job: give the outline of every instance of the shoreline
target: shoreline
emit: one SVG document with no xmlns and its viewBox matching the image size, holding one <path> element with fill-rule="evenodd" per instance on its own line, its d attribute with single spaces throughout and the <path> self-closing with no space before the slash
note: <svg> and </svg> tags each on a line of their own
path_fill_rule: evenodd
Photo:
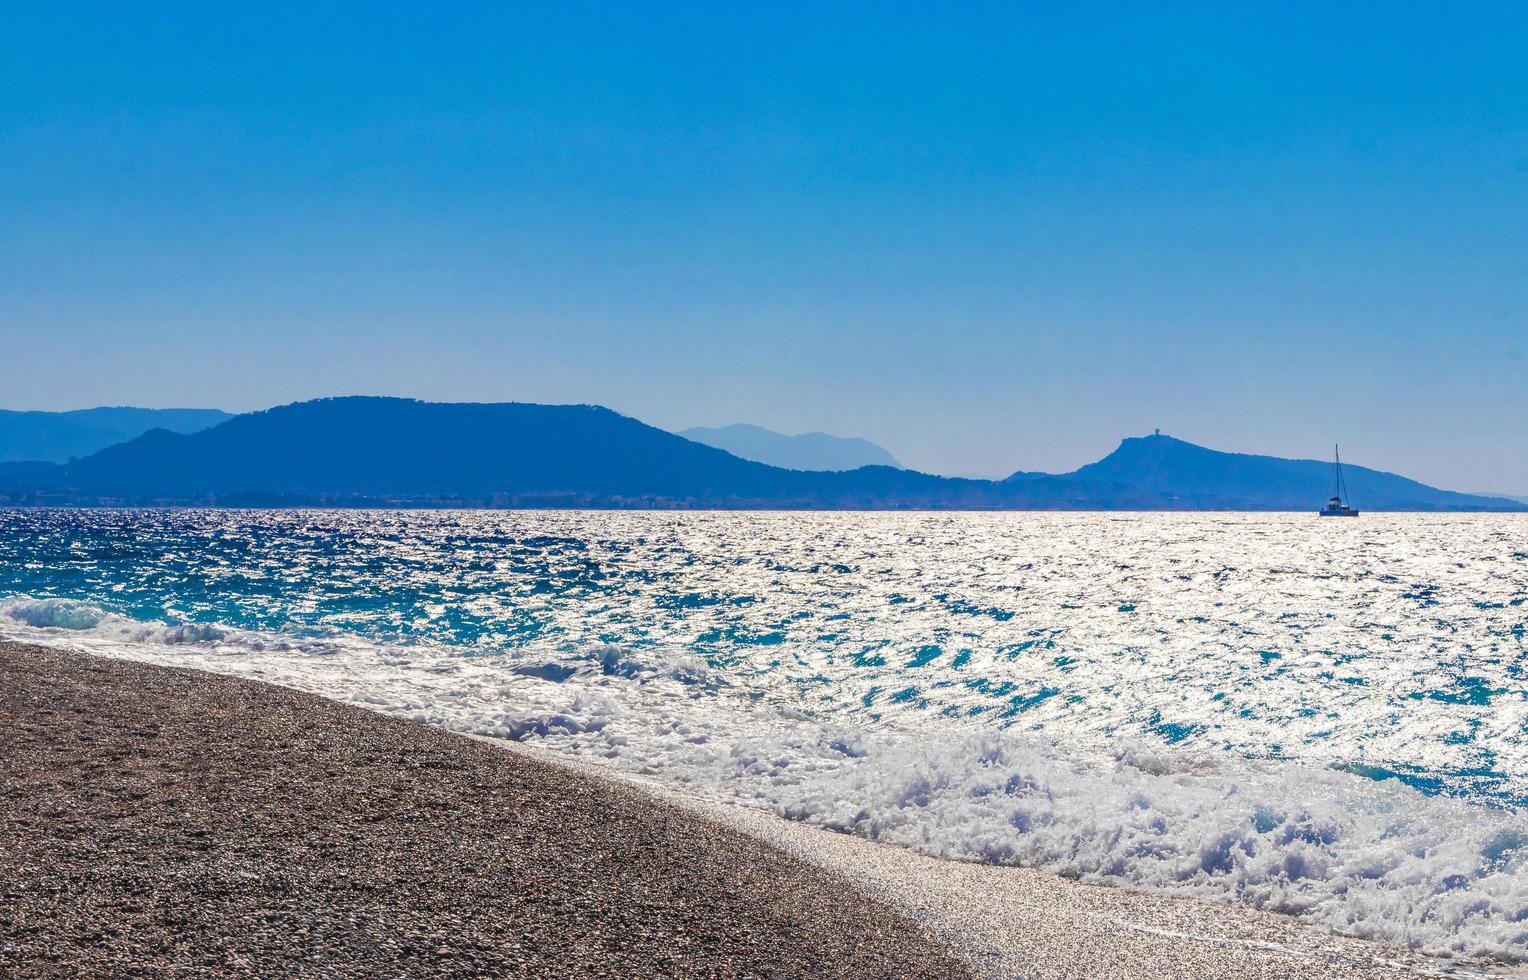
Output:
<svg viewBox="0 0 1528 980">
<path fill-rule="evenodd" d="M 259 681 L 0 642 L 0 976 L 28 977 L 147 973 L 255 976 L 709 976 L 964 977 L 969 970 L 920 926 L 834 877 L 767 844 L 611 781 L 595 779 L 426 726 Z"/>
<path fill-rule="evenodd" d="M 1237 905 L 1078 883 L 1040 870 L 954 862 L 789 821 L 762 811 L 708 800 L 555 754 L 535 745 L 449 732 L 260 681 L 178 667 L 164 667 L 28 644 L 0 643 L 0 675 L 9 674 L 18 651 L 34 660 L 53 660 L 58 682 L 73 674 L 166 676 L 201 693 L 225 685 L 247 699 L 322 705 L 326 723 L 345 731 L 359 716 L 405 727 L 450 756 L 475 757 L 476 745 L 535 770 L 541 778 L 579 786 L 579 793 L 626 793 L 640 809 L 669 809 L 679 835 L 707 837 L 721 827 L 773 855 L 765 861 L 811 904 L 817 875 L 846 890 L 851 922 L 870 923 L 875 938 L 896 934 L 898 950 L 919 952 L 916 966 L 898 965 L 893 975 L 959 976 L 968 967 L 980 976 L 1058 976 L 1347 977 L 1525 975 L 1524 969 L 1476 960 L 1450 960 L 1336 935 L 1294 918 Z M 731 892 L 748 871 L 724 860 L 716 870 Z M 810 973 L 848 976 L 891 974 L 842 972 L 851 962 L 826 970 L 820 958 Z M 666 852 L 654 858 L 667 875 L 676 855 Z M 565 836 L 560 815 L 545 830 L 553 838 Z M 431 972 L 445 964 L 431 961 L 411 964 Z M 0 966 L 5 966 L 10 940 L 0 944 Z M 552 860 L 569 858 L 565 844 Z M 800 975 L 787 967 L 770 975 Z M 707 914 L 710 907 L 691 908 L 690 913 Z"/>
<path fill-rule="evenodd" d="M 936 858 L 909 848 L 824 829 L 737 804 L 716 801 L 625 774 L 606 775 L 597 764 L 565 758 L 538 746 L 485 736 L 466 736 L 598 777 L 614 777 L 707 819 L 728 825 L 852 882 L 860 891 L 916 919 L 984 976 L 1061 978 L 1190 976 L 1198 978 L 1351 978 L 1418 977 L 1492 978 L 1528 976 L 1528 966 L 1481 959 L 1442 957 L 1336 933 L 1293 916 L 1238 904 L 1078 881 L 1039 869 Z"/>
</svg>

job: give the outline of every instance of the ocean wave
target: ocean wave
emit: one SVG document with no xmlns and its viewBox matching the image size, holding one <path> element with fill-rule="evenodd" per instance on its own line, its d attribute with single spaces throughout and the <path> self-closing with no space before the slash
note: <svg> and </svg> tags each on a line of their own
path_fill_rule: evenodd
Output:
<svg viewBox="0 0 1528 980">
<path fill-rule="evenodd" d="M 7 599 L 0 603 L 0 615 L 20 625 L 42 629 L 89 630 L 99 626 L 109 613 L 98 605 L 78 600 L 60 599 L 33 599 L 24 596 Z"/>
<path fill-rule="evenodd" d="M 537 742 L 567 754 L 602 762 L 637 779 L 680 786 L 713 798 L 765 808 L 782 816 L 947 858 L 1037 867 L 1089 881 L 1223 899 L 1299 915 L 1346 934 L 1398 943 L 1427 951 L 1522 959 L 1528 944 L 1528 819 L 1519 810 L 1483 807 L 1330 768 L 1287 762 L 1253 763 L 1223 752 L 1177 750 L 1121 739 L 1105 757 L 1015 732 L 864 730 L 816 717 L 796 704 L 735 690 L 703 659 L 682 652 L 598 646 L 576 654 L 519 652 L 471 656 L 440 646 L 377 645 L 341 632 L 261 632 L 216 625 L 143 622 L 79 600 L 19 597 L 0 600 L 0 632 L 15 638 L 66 645 L 104 654 L 261 678 L 459 731 Z"/>
</svg>

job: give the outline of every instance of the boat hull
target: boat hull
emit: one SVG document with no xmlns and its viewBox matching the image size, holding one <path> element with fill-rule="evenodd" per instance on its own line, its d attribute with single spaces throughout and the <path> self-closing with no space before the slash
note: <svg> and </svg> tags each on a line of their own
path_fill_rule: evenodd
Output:
<svg viewBox="0 0 1528 980">
<path fill-rule="evenodd" d="M 1357 509 L 1328 510 L 1323 509 L 1319 513 L 1321 517 L 1358 517 L 1360 513 Z"/>
</svg>

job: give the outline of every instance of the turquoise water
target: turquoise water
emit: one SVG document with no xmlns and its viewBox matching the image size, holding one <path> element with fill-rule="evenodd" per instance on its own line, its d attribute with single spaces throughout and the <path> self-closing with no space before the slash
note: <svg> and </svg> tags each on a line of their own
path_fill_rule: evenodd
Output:
<svg viewBox="0 0 1528 980">
<path fill-rule="evenodd" d="M 1030 863 L 1119 883 L 1232 893 L 1257 904 L 1309 914 L 1343 929 L 1440 948 L 1501 954 L 1525 936 L 1528 894 L 1521 865 L 1528 764 L 1528 518 L 1508 515 L 1367 515 L 1358 522 L 1321 522 L 1312 515 L 817 514 L 570 512 L 103 511 L 0 511 L 0 629 L 15 636 L 268 678 L 455 728 L 527 739 L 639 775 L 954 857 Z"/>
<path fill-rule="evenodd" d="M 593 647 L 668 648 L 699 654 L 757 692 L 788 695 L 813 711 L 865 709 L 866 721 L 936 715 L 996 727 L 1071 724 L 1102 734 L 1150 732 L 1166 744 L 1200 743 L 1256 756 L 1307 753 L 1435 792 L 1521 805 L 1528 788 L 1525 760 L 1528 525 L 1516 517 L 1412 518 L 1421 542 L 1375 522 L 1334 542 L 1323 525 L 1294 543 L 1271 540 L 1286 518 L 750 515 L 105 511 L 0 513 L 0 595 L 78 599 L 137 620 L 313 635 L 349 633 L 381 645 L 428 645 L 456 654 L 577 655 Z M 1049 537 L 1063 527 L 1076 537 L 1070 543 Z"/>
</svg>

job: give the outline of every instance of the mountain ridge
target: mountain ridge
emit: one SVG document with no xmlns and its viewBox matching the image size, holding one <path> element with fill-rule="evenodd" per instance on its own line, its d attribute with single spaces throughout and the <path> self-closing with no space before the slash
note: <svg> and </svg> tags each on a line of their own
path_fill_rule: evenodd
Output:
<svg viewBox="0 0 1528 980">
<path fill-rule="evenodd" d="M 1117 449 L 1104 458 L 1061 476 L 1081 481 L 1124 482 L 1139 489 L 1175 496 L 1211 496 L 1245 505 L 1247 509 L 1302 509 L 1329 493 L 1333 462 L 1225 452 L 1158 434 L 1123 439 Z M 1513 500 L 1439 489 L 1408 478 L 1354 464 L 1344 464 L 1343 469 L 1351 504 L 1369 510 L 1515 509 Z"/>
<path fill-rule="evenodd" d="M 221 410 L 186 408 L 151 409 L 129 406 L 100 406 L 92 408 L 53 412 L 48 411 L 0 409 L 0 462 L 38 461 L 59 463 L 85 456 L 136 437 L 155 427 L 186 433 L 211 427 L 234 416 Z"/>
<path fill-rule="evenodd" d="M 738 457 L 783 468 L 808 471 L 844 471 L 875 465 L 903 468 L 889 450 L 863 437 L 846 437 L 817 432 L 788 435 L 747 423 L 735 423 L 719 427 L 689 427 L 675 433 L 691 440 L 724 450 Z"/>
<path fill-rule="evenodd" d="M 157 429 L 67 464 L 15 463 L 0 465 L 0 501 L 16 505 L 71 505 L 597 507 L 856 509 L 1314 510 L 1320 501 L 1319 484 L 1289 489 L 1308 475 L 1287 478 L 1281 496 L 1249 497 L 1236 486 L 1204 478 L 1189 486 L 1167 466 L 1142 473 L 1119 464 L 1138 454 L 1140 440 L 1125 440 L 1113 455 L 1068 474 L 1018 474 L 1002 481 L 950 478 L 883 466 L 833 472 L 789 470 L 743 459 L 598 406 L 518 403 L 436 403 L 397 398 L 351 396 L 295 403 L 233 417 L 211 428 L 184 435 Z M 1355 467 L 1359 485 L 1372 473 L 1411 488 L 1414 499 L 1391 494 L 1395 509 L 1528 509 L 1514 502 L 1437 490 L 1401 477 Z M 1272 457 L 1238 457 L 1171 439 L 1164 461 L 1226 457 L 1305 467 L 1314 461 L 1282 461 Z"/>
<path fill-rule="evenodd" d="M 158 429 L 62 467 L 0 466 L 0 497 L 18 504 L 319 504 L 343 506 L 511 506 L 856 508 L 988 508 L 1101 506 L 1127 490 L 1069 486 L 1050 478 L 1007 486 L 875 466 L 841 473 L 799 472 L 755 463 L 669 433 L 598 406 L 553 406 L 522 403 L 431 403 L 407 399 L 356 396 L 297 403 L 238 416 L 208 430 L 183 436 Z"/>
</svg>

